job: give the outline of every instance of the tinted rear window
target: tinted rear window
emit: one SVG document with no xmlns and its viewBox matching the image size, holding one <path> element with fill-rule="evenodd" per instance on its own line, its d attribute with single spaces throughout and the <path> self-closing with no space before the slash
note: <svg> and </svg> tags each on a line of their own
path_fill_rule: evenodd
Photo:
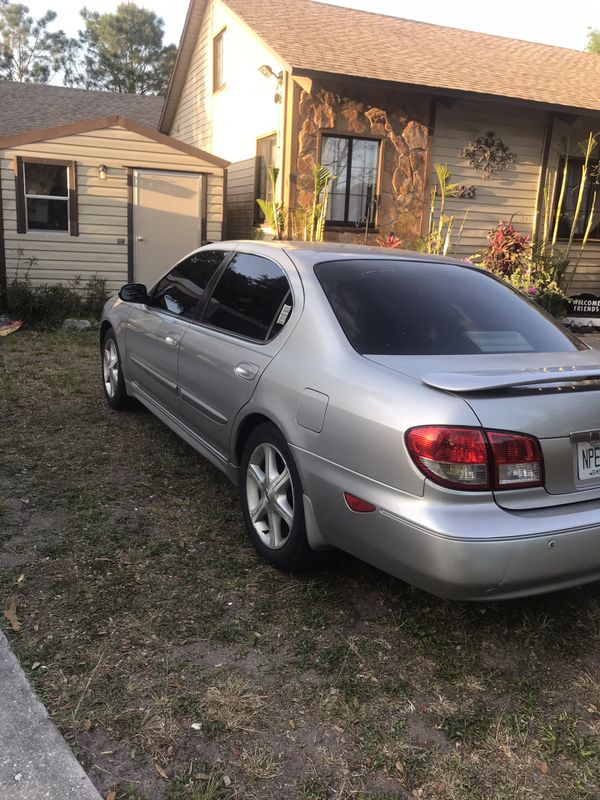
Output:
<svg viewBox="0 0 600 800">
<path fill-rule="evenodd" d="M 315 266 L 316 275 L 348 340 L 359 353 L 371 355 L 427 355 L 529 352 L 562 352 L 585 348 L 514 291 L 475 268 L 463 268 L 449 264 L 371 259 L 327 262 Z"/>
<path fill-rule="evenodd" d="M 217 284 L 205 312 L 204 321 L 212 325 L 237 335 L 262 341 L 271 338 L 281 329 L 289 317 L 291 306 L 290 287 L 282 268 L 269 259 L 250 254 L 238 253 L 224 271 Z"/>
</svg>

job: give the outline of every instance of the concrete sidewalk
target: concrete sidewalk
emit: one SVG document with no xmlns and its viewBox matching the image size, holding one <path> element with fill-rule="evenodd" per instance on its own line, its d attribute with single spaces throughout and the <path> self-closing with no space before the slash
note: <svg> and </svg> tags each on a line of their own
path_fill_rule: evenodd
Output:
<svg viewBox="0 0 600 800">
<path fill-rule="evenodd" d="M 46 709 L 38 699 L 10 648 L 4 635 L 0 633 L 0 800 L 102 800 L 100 796 L 65 741 L 49 718 Z"/>
</svg>

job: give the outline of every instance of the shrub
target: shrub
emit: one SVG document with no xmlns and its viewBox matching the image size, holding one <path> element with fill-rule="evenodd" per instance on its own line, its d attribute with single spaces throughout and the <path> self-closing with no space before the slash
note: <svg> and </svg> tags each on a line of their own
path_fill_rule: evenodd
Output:
<svg viewBox="0 0 600 800">
<path fill-rule="evenodd" d="M 551 313 L 559 317 L 566 310 L 566 296 L 559 283 L 568 261 L 558 250 L 552 256 L 542 248 L 532 247 L 530 238 L 519 233 L 512 225 L 512 221 L 500 222 L 488 235 L 489 246 L 472 257 L 473 262 L 499 276 Z"/>
<path fill-rule="evenodd" d="M 104 306 L 108 298 L 108 293 L 106 289 L 106 280 L 95 274 L 87 283 L 85 288 L 84 305 L 84 309 L 85 313 L 96 319 L 100 318 Z"/>
<path fill-rule="evenodd" d="M 560 316 L 566 312 L 566 296 L 554 278 L 551 270 L 546 267 L 542 261 L 536 265 L 533 261 L 527 270 L 516 270 L 505 278 L 508 282 L 553 315 Z"/>
<path fill-rule="evenodd" d="M 66 318 L 86 316 L 98 318 L 108 297 L 105 279 L 95 276 L 90 279 L 85 286 L 81 286 L 81 278 L 78 276 L 67 283 L 47 284 L 34 287 L 28 272 L 22 277 L 17 276 L 8 284 L 5 304 L 8 314 L 23 321 L 32 327 L 53 328 L 60 326 Z"/>
<path fill-rule="evenodd" d="M 509 276 L 514 272 L 522 269 L 530 258 L 531 252 L 531 243 L 530 238 L 519 233 L 512 225 L 512 221 L 504 222 L 500 221 L 497 227 L 488 234 L 489 245 L 479 254 L 478 263 L 482 266 L 495 274 L 505 277 Z"/>
</svg>

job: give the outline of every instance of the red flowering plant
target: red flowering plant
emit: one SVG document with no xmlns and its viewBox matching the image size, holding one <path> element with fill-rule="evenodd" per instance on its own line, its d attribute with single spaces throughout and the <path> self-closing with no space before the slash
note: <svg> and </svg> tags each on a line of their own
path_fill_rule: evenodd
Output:
<svg viewBox="0 0 600 800">
<path fill-rule="evenodd" d="M 559 315 L 564 311 L 566 297 L 556 279 L 553 264 L 533 247 L 530 237 L 519 233 L 510 221 L 506 222 L 501 221 L 488 235 L 489 244 L 485 249 L 471 258 L 473 262 L 502 278 L 524 294 L 552 313 Z"/>
<path fill-rule="evenodd" d="M 402 247 L 402 241 L 399 237 L 392 233 L 389 233 L 385 238 L 380 236 L 378 237 L 376 241 L 379 246 L 386 248 L 391 248 L 396 249 Z"/>
<path fill-rule="evenodd" d="M 492 230 L 488 235 L 489 246 L 479 254 L 478 263 L 485 268 L 494 273 L 503 277 L 509 277 L 516 269 L 521 269 L 530 256 L 531 252 L 531 242 L 530 237 L 519 233 L 513 225 L 511 221 L 504 222 L 500 221 L 497 227 Z"/>
</svg>

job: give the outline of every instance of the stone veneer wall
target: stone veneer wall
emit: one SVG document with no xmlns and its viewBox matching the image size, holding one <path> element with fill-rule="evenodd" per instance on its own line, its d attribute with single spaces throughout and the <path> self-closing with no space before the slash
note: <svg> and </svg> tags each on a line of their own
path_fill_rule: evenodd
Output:
<svg viewBox="0 0 600 800">
<path fill-rule="evenodd" d="M 410 97 L 391 90 L 378 92 L 353 90 L 350 97 L 347 87 L 335 88 L 314 85 L 310 93 L 302 89 L 297 108 L 298 119 L 294 128 L 297 132 L 296 154 L 292 164 L 292 173 L 296 172 L 290 196 L 290 208 L 311 206 L 312 202 L 312 183 L 311 168 L 319 159 L 319 131 L 380 138 L 382 142 L 381 169 L 379 179 L 378 234 L 369 234 L 369 242 L 373 244 L 377 235 L 385 235 L 392 232 L 401 238 L 404 246 L 410 247 L 421 234 L 427 179 L 427 163 L 429 102 L 427 98 Z M 327 230 L 325 237 L 327 241 L 364 241 L 364 229 Z"/>
</svg>

